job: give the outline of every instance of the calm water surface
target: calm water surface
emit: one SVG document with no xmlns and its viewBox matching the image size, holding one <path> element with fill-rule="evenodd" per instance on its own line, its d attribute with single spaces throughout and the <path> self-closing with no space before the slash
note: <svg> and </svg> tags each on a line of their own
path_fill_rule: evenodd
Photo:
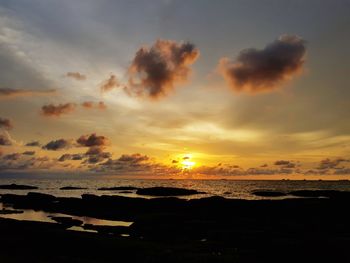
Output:
<svg viewBox="0 0 350 263">
<path fill-rule="evenodd" d="M 233 180 L 161 180 L 139 179 L 66 179 L 59 180 L 51 179 L 0 179 L 0 184 L 12 184 L 10 183 L 38 186 L 39 190 L 0 190 L 0 194 L 8 193 L 21 194 L 25 194 L 28 192 L 38 192 L 50 194 L 60 197 L 79 197 L 83 194 L 108 195 L 117 195 L 131 197 L 139 197 L 134 190 L 132 193 L 121 193 L 121 191 L 99 191 L 98 188 L 104 187 L 127 186 L 133 186 L 138 188 L 159 186 L 170 187 L 177 187 L 198 190 L 207 194 L 187 196 L 181 198 L 199 198 L 211 196 L 222 196 L 227 198 L 250 199 L 261 199 L 263 198 L 252 195 L 252 191 L 259 190 L 273 190 L 285 192 L 296 190 L 312 189 L 315 190 L 339 190 L 350 191 L 350 181 L 293 181 L 289 180 L 263 181 L 247 180 L 243 181 Z M 86 188 L 82 190 L 59 190 L 65 186 L 72 186 Z"/>
</svg>

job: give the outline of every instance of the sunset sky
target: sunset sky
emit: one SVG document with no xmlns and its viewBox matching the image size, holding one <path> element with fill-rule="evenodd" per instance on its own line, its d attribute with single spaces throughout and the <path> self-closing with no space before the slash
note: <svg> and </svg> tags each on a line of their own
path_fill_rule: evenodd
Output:
<svg viewBox="0 0 350 263">
<path fill-rule="evenodd" d="M 350 1 L 338 1 L 224 1 L 200 0 L 196 1 L 154 0 L 150 1 L 74 0 L 53 1 L 49 0 L 1 0 L 0 8 L 0 176 L 69 175 L 82 175 L 176 178 L 289 179 L 350 179 L 350 51 Z"/>
</svg>

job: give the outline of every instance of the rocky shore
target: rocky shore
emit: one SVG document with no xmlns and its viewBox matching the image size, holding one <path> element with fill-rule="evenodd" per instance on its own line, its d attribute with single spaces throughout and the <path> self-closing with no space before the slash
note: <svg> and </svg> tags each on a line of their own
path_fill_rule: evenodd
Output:
<svg viewBox="0 0 350 263">
<path fill-rule="evenodd" d="M 308 198 L 276 200 L 258 200 L 254 201 L 231 199 L 216 197 L 188 200 L 171 197 L 150 199 L 115 196 L 106 196 L 84 195 L 80 198 L 61 198 L 39 193 L 29 193 L 25 195 L 3 194 L 0 200 L 3 204 L 10 205 L 17 210 L 30 209 L 63 214 L 133 222 L 130 227 L 84 225 L 85 228 L 97 231 L 97 233 L 88 233 L 65 230 L 67 225 L 81 225 L 78 221 L 73 222 L 66 218 L 55 218 L 60 224 L 18 221 L 0 218 L 0 262 L 22 262 L 14 251 L 23 251 L 22 255 L 33 257 L 33 262 L 115 262 L 121 260 L 136 262 L 346 262 L 350 262 L 348 247 L 350 243 L 350 231 L 348 225 L 350 217 L 347 209 L 350 198 L 349 192 L 330 191 L 326 192 L 310 191 L 297 193 Z"/>
</svg>

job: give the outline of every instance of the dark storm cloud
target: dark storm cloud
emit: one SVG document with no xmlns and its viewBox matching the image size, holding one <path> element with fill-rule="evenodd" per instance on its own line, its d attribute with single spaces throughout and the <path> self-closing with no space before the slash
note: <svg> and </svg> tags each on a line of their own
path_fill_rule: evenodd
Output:
<svg viewBox="0 0 350 263">
<path fill-rule="evenodd" d="M 110 142 L 108 138 L 104 136 L 98 136 L 94 133 L 90 135 L 83 135 L 76 140 L 77 143 L 81 146 L 89 147 L 96 146 L 106 146 L 110 144 Z"/>
<path fill-rule="evenodd" d="M 55 151 L 68 148 L 72 145 L 71 144 L 69 140 L 61 139 L 57 139 L 59 140 L 55 140 L 51 141 L 41 148 L 43 148 L 43 149 Z"/>
<path fill-rule="evenodd" d="M 48 96 L 56 93 L 56 90 L 54 89 L 41 90 L 21 89 L 4 88 L 0 88 L 0 99 L 3 98 L 21 97 L 32 96 Z"/>
<path fill-rule="evenodd" d="M 2 128 L 8 130 L 13 128 L 13 126 L 12 122 L 8 119 L 2 118 L 0 116 L 0 129 Z"/>
<path fill-rule="evenodd" d="M 234 91 L 239 92 L 257 93 L 271 91 L 279 88 L 283 81 L 289 79 L 301 70 L 304 63 L 304 59 L 306 51 L 305 41 L 299 37 L 294 35 L 282 35 L 282 36 L 261 50 L 251 48 L 251 49 L 242 50 L 234 62 L 226 58 L 221 59 L 219 66 L 219 70 L 229 85 Z"/>
<path fill-rule="evenodd" d="M 190 72 L 190 65 L 194 63 L 199 56 L 199 50 L 190 42 L 179 43 L 169 40 L 157 40 L 153 46 L 149 47 L 143 47 L 138 50 L 129 69 L 129 81 L 127 91 L 132 95 L 149 97 L 154 99 L 166 96 L 172 91 L 174 90 L 176 84 L 182 83 L 188 79 Z"/>
<path fill-rule="evenodd" d="M 25 146 L 32 147 L 40 147 L 41 145 L 39 141 L 32 141 L 27 143 L 26 142 Z"/>
<path fill-rule="evenodd" d="M 122 86 L 119 81 L 115 75 L 111 75 L 108 79 L 103 82 L 100 87 L 101 92 L 108 92 L 116 88 L 118 88 Z"/>
<path fill-rule="evenodd" d="M 74 111 L 76 107 L 76 104 L 72 103 L 68 103 L 64 104 L 58 104 L 57 106 L 52 104 L 50 104 L 42 106 L 41 111 L 44 116 L 53 117 L 58 117 L 64 114 L 68 114 Z"/>
<path fill-rule="evenodd" d="M 1 134 L 0 135 L 0 145 L 4 146 L 8 146 L 12 145 L 12 143 L 9 139 L 9 138 Z"/>
<path fill-rule="evenodd" d="M 79 81 L 82 81 L 87 79 L 86 75 L 82 74 L 78 72 L 67 72 L 66 75 L 67 77 L 72 78 Z"/>
</svg>

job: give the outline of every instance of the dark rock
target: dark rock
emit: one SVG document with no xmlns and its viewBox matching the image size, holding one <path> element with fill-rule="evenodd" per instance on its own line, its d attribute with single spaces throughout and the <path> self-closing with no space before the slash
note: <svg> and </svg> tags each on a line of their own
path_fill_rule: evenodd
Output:
<svg viewBox="0 0 350 263">
<path fill-rule="evenodd" d="M 0 189 L 9 190 L 32 190 L 37 189 L 39 188 L 35 186 L 23 185 L 11 184 L 9 185 L 0 185 Z"/>
<path fill-rule="evenodd" d="M 83 190 L 88 188 L 79 187 L 69 186 L 68 186 L 64 186 L 66 187 L 61 187 L 60 190 Z"/>
<path fill-rule="evenodd" d="M 53 202 L 56 198 L 55 196 L 48 194 L 39 193 L 33 192 L 29 192 L 27 195 L 27 196 L 30 201 L 45 202 Z"/>
<path fill-rule="evenodd" d="M 182 196 L 199 194 L 203 193 L 196 190 L 180 188 L 170 187 L 149 187 L 151 188 L 146 188 L 138 189 L 136 193 L 140 195 L 159 196 Z"/>
<path fill-rule="evenodd" d="M 93 230 L 99 232 L 97 233 L 109 234 L 120 235 L 125 234 L 129 234 L 130 230 L 129 231 L 129 227 L 123 226 L 110 226 L 98 225 L 88 224 L 84 224 L 83 228 L 87 230 Z"/>
<path fill-rule="evenodd" d="M 273 191 L 268 190 L 264 191 L 254 191 L 251 193 L 257 196 L 264 197 L 281 197 L 286 196 L 286 194 L 282 192 L 277 191 Z"/>
<path fill-rule="evenodd" d="M 20 214 L 24 212 L 20 210 L 5 209 L 1 209 L 3 210 L 0 210 L 0 215 L 16 214 Z"/>
<path fill-rule="evenodd" d="M 291 195 L 301 197 L 317 197 L 338 198 L 350 198 L 350 192 L 341 191 L 333 190 L 298 190 L 296 191 L 292 191 L 288 193 Z"/>
<path fill-rule="evenodd" d="M 51 195 L 39 193 L 31 192 L 26 195 L 2 194 L 1 198 L 1 202 L 7 204 L 11 204 L 14 208 L 21 209 L 38 209 L 42 210 L 45 209 L 49 209 L 53 204 L 56 199 L 56 197 Z"/>
<path fill-rule="evenodd" d="M 103 191 L 109 191 L 124 190 L 136 190 L 140 188 L 129 186 L 119 186 L 117 187 L 106 187 L 98 188 L 98 190 Z"/>
<path fill-rule="evenodd" d="M 83 221 L 76 219 L 71 218 L 73 217 L 51 217 L 51 219 L 62 225 L 67 228 L 74 226 L 81 226 L 83 223 Z"/>
</svg>

